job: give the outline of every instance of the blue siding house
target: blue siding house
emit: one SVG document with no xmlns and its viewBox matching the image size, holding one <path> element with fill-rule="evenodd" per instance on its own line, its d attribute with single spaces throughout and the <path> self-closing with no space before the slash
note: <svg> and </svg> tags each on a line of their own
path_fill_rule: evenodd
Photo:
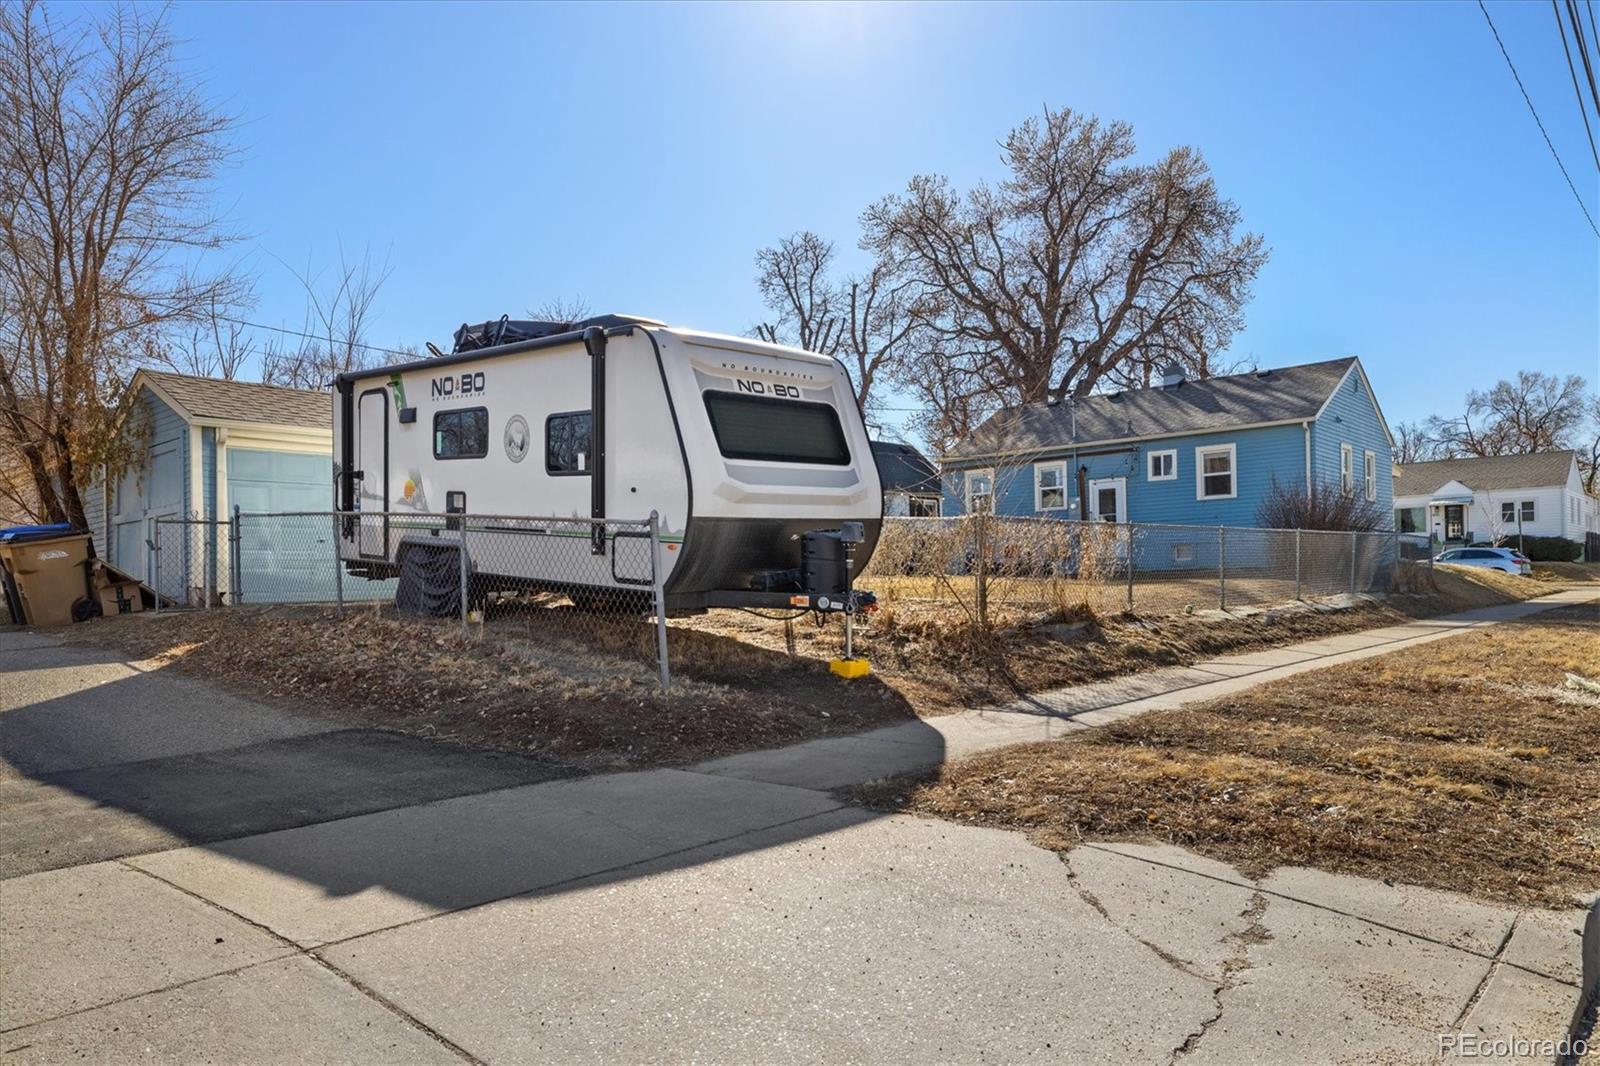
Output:
<svg viewBox="0 0 1600 1066">
<path fill-rule="evenodd" d="M 98 555 L 141 581 L 157 582 L 150 546 L 156 518 L 227 519 L 235 506 L 245 511 L 327 511 L 333 506 L 331 412 L 330 394 L 140 369 L 132 380 L 136 414 L 126 431 L 141 431 L 142 459 L 109 484 L 103 476 L 93 476 L 84 498 L 86 516 Z M 228 597 L 232 578 L 259 586 L 284 583 L 283 573 L 301 564 L 271 531 L 259 528 L 240 544 L 240 559 L 228 563 L 226 545 L 215 544 L 212 530 L 196 531 L 194 544 L 172 553 L 159 577 L 160 591 L 174 601 L 194 603 L 207 589 L 216 597 Z"/>
<path fill-rule="evenodd" d="M 986 508 L 1000 515 L 1234 527 L 1260 526 L 1259 511 L 1273 481 L 1303 491 L 1307 484 L 1332 484 L 1364 497 L 1387 517 L 1393 512 L 1392 437 L 1359 359 L 1342 359 L 1192 381 L 1170 369 L 1159 386 L 1004 409 L 942 457 L 943 515 L 958 515 Z"/>
</svg>

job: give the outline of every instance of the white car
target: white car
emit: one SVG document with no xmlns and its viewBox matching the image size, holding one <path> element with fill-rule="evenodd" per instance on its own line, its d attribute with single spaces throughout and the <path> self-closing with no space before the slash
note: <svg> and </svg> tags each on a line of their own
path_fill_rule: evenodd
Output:
<svg viewBox="0 0 1600 1066">
<path fill-rule="evenodd" d="M 1481 567 L 1524 576 L 1532 575 L 1531 561 L 1514 549 L 1494 547 L 1465 547 L 1446 550 L 1435 557 L 1434 562 L 1456 565 Z"/>
</svg>

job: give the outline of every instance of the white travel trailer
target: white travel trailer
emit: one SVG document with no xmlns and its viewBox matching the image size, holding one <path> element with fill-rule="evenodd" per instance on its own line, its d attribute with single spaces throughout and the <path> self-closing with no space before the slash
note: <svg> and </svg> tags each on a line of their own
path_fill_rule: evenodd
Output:
<svg viewBox="0 0 1600 1066">
<path fill-rule="evenodd" d="M 449 529 L 416 531 L 398 516 L 447 512 L 624 521 L 660 515 L 664 587 L 668 609 L 678 614 L 718 606 L 843 608 L 843 542 L 854 541 L 854 571 L 865 566 L 876 542 L 883 512 L 879 476 L 848 379 L 835 359 L 745 338 L 671 328 L 650 319 L 609 315 L 572 323 L 507 322 L 459 329 L 454 352 L 421 361 L 342 374 L 334 390 L 335 492 L 339 511 L 368 513 L 342 522 L 339 551 L 347 571 L 376 579 L 403 573 L 406 554 L 419 546 L 452 552 Z M 546 587 L 583 595 L 650 584 L 598 525 L 535 551 L 479 550 L 485 539 L 539 535 L 540 529 L 472 519 L 468 546 L 476 590 Z M 485 573 L 477 559 L 522 561 L 493 563 L 506 573 Z"/>
</svg>

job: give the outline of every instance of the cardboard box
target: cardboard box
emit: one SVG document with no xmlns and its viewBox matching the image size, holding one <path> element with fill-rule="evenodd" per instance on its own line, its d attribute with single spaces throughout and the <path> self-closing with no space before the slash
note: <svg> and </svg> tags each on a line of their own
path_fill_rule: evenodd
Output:
<svg viewBox="0 0 1600 1066">
<path fill-rule="evenodd" d="M 102 613 L 107 616 L 140 612 L 142 608 L 140 589 L 137 582 L 127 581 L 104 583 L 97 591 Z"/>
</svg>

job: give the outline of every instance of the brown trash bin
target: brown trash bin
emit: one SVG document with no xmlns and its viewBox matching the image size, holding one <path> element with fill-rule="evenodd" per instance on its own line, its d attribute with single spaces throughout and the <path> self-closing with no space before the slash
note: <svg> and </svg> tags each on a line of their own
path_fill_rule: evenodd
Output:
<svg viewBox="0 0 1600 1066">
<path fill-rule="evenodd" d="M 0 544 L 0 566 L 4 567 L 22 609 L 23 617 L 16 620 L 24 624 L 44 627 L 71 624 L 73 603 L 88 596 L 87 568 L 90 539 L 89 534 L 68 534 L 57 537 Z"/>
</svg>

